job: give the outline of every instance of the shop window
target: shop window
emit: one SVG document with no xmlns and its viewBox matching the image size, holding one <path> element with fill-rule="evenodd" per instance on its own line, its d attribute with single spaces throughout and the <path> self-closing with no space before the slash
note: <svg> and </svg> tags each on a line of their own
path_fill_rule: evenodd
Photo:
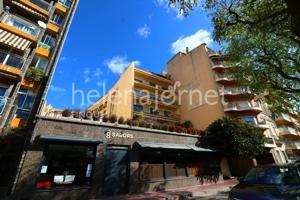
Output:
<svg viewBox="0 0 300 200">
<path fill-rule="evenodd" d="M 179 177 L 186 176 L 186 162 L 184 156 L 180 153 L 171 153 L 173 154 L 168 154 L 166 157 L 166 163 L 167 176 L 170 177 Z"/>
<path fill-rule="evenodd" d="M 142 112 L 143 110 L 143 106 L 141 105 L 134 105 L 134 112 Z"/>
<path fill-rule="evenodd" d="M 92 182 L 92 178 L 95 164 L 96 146 L 79 145 L 53 144 L 47 144 L 44 151 L 36 187 L 40 189 L 44 189 L 72 187 L 78 187 L 91 186 Z"/>
<path fill-rule="evenodd" d="M 141 157 L 140 166 L 140 179 L 143 180 L 147 180 L 160 179 L 164 178 L 164 161 L 160 151 L 153 151 L 151 152 L 143 152 Z"/>
</svg>

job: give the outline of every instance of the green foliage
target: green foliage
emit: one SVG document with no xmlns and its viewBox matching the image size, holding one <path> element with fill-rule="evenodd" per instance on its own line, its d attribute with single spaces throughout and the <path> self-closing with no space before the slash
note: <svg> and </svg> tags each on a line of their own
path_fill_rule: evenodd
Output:
<svg viewBox="0 0 300 200">
<path fill-rule="evenodd" d="M 181 125 L 185 128 L 193 128 L 193 123 L 192 122 L 188 120 L 189 121 L 186 121 Z"/>
<path fill-rule="evenodd" d="M 44 74 L 43 70 L 39 68 L 35 67 L 29 67 L 25 75 L 25 77 L 33 81 L 39 82 L 43 78 Z"/>
<path fill-rule="evenodd" d="M 210 145 L 221 150 L 228 156 L 242 156 L 251 157 L 262 154 L 264 150 L 264 145 L 265 137 L 261 129 L 255 127 L 238 120 L 230 118 L 225 117 L 222 119 L 217 120 L 210 125 L 206 130 L 207 138 Z"/>
<path fill-rule="evenodd" d="M 236 78 L 244 85 L 249 85 L 253 92 L 268 94 L 267 100 L 273 111 L 285 111 L 292 108 L 296 111 L 300 112 L 300 38 L 292 32 L 291 15 L 289 12 L 289 7 L 286 0 L 206 0 L 203 5 L 208 12 L 212 19 L 214 27 L 214 39 L 222 45 L 223 53 L 227 55 L 229 60 L 229 65 L 237 69 Z M 184 4 L 189 5 L 188 1 L 184 0 L 180 1 L 175 2 L 178 6 Z"/>
</svg>

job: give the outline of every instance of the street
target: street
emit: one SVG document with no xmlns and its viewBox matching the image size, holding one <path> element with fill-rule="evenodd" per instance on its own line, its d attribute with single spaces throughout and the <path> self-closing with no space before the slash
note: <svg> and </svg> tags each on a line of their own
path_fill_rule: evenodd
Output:
<svg viewBox="0 0 300 200">
<path fill-rule="evenodd" d="M 196 200 L 227 200 L 228 196 L 228 191 L 221 191 L 219 192 L 214 194 L 200 195 L 198 197 L 198 195 L 191 199 Z"/>
</svg>

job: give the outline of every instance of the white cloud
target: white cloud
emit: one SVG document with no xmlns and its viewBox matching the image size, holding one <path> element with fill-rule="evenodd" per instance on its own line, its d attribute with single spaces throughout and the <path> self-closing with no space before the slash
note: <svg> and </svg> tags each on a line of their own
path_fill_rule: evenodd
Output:
<svg viewBox="0 0 300 200">
<path fill-rule="evenodd" d="M 90 73 L 90 69 L 89 68 L 85 68 L 85 71 L 84 69 L 83 74 L 84 82 L 87 83 L 91 81 Z"/>
<path fill-rule="evenodd" d="M 93 74 L 94 77 L 100 77 L 103 73 L 101 69 L 100 68 L 96 68 Z"/>
<path fill-rule="evenodd" d="M 60 59 L 60 61 L 64 62 L 65 60 L 66 62 L 67 58 L 66 56 L 62 56 Z"/>
<path fill-rule="evenodd" d="M 123 73 L 125 69 L 129 66 L 130 62 L 126 59 L 128 58 L 124 56 L 114 56 L 114 57 L 110 59 L 105 61 L 104 64 L 114 73 L 119 74 Z M 137 61 L 131 61 L 133 62 L 137 65 L 140 65 L 140 62 L 136 60 Z"/>
<path fill-rule="evenodd" d="M 83 74 L 84 82 L 87 83 L 91 82 L 93 79 L 94 78 L 99 78 L 103 73 L 101 69 L 100 68 L 96 68 L 93 70 L 92 70 L 89 68 L 85 68 L 83 72 Z"/>
<path fill-rule="evenodd" d="M 187 37 L 182 36 L 174 42 L 173 41 L 171 49 L 174 54 L 175 54 L 181 51 L 181 52 L 185 52 L 187 46 L 191 50 L 203 43 L 205 43 L 208 45 L 210 45 L 213 41 L 211 37 L 209 36 L 211 36 L 210 32 L 206 30 L 201 29 L 192 35 L 186 36 Z"/>
<path fill-rule="evenodd" d="M 138 28 L 137 31 L 138 35 L 144 38 L 148 38 L 150 36 L 151 32 L 151 31 L 147 24 L 144 24 L 144 25 Z"/>
<path fill-rule="evenodd" d="M 181 20 L 185 18 L 184 17 L 183 13 L 180 13 L 177 7 L 173 4 L 169 4 L 169 0 L 154 0 L 154 4 L 158 7 L 163 7 L 167 12 L 168 13 L 174 13 L 172 14 L 176 13 L 176 19 L 177 19 Z"/>
<path fill-rule="evenodd" d="M 66 89 L 64 88 L 52 85 L 51 85 L 49 89 L 50 91 L 55 92 L 62 92 L 60 93 L 66 92 Z"/>
</svg>

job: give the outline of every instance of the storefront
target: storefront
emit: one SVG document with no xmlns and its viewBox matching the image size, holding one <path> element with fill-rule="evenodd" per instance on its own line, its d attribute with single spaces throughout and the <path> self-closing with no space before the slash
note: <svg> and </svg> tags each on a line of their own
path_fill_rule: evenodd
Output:
<svg viewBox="0 0 300 200">
<path fill-rule="evenodd" d="M 196 146 L 199 140 L 199 136 L 141 128 L 132 128 L 127 126 L 108 124 L 102 124 L 94 122 L 62 118 L 52 118 L 40 117 L 37 121 L 33 134 L 31 145 L 27 148 L 24 163 L 20 172 L 14 192 L 15 198 L 30 199 L 63 199 L 98 198 L 102 196 L 106 196 L 153 191 L 192 186 L 213 182 L 223 181 L 222 172 L 227 170 L 225 165 L 221 165 L 222 155 L 214 150 Z"/>
</svg>

